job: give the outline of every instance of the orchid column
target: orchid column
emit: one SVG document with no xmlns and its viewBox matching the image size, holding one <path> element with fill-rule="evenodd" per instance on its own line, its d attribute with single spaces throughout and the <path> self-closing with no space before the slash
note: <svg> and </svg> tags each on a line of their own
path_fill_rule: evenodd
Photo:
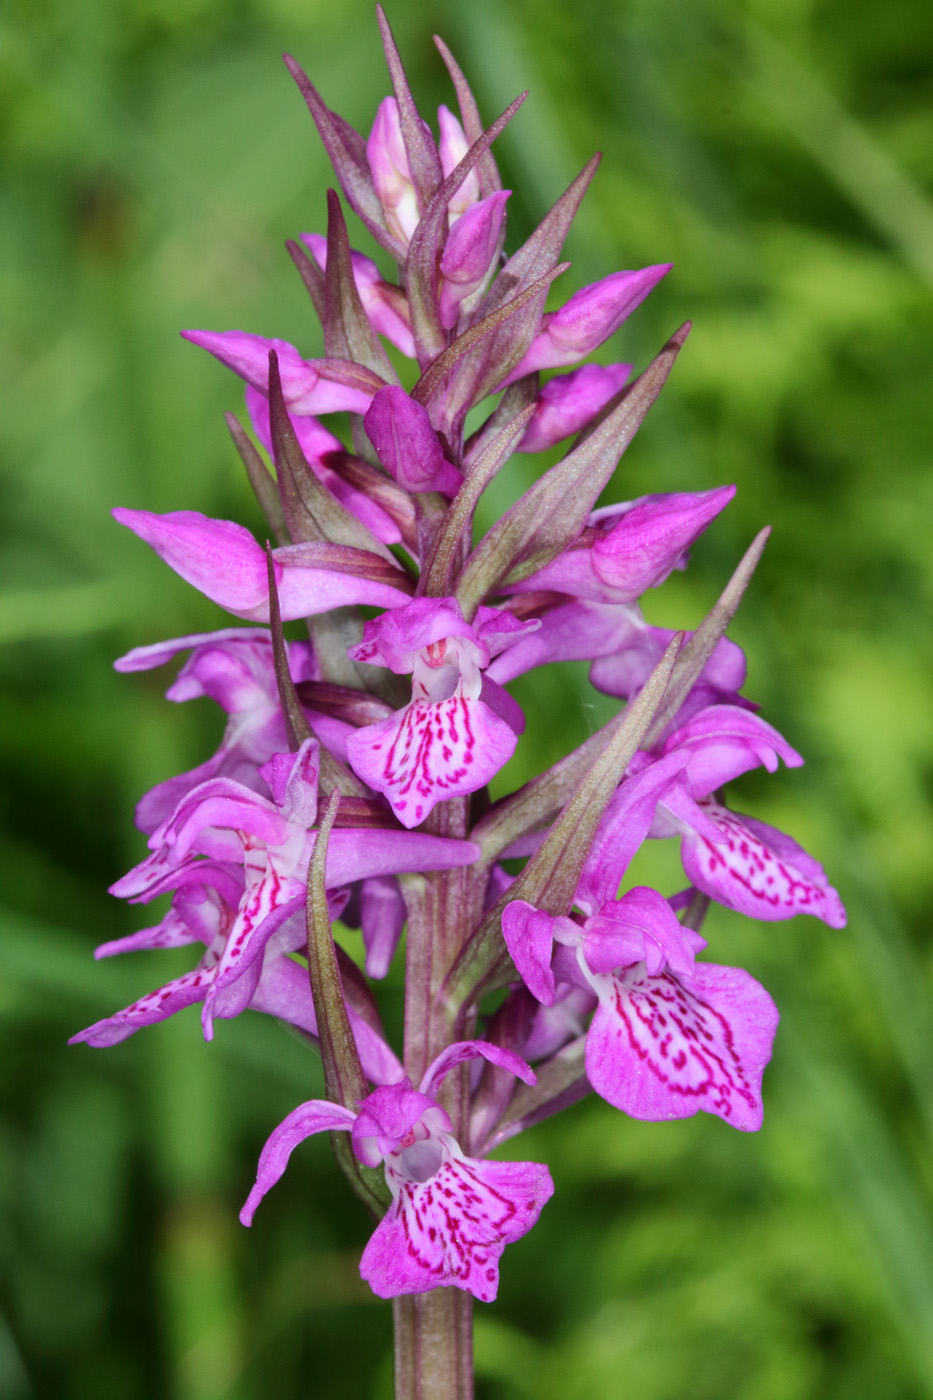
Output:
<svg viewBox="0 0 933 1400">
<path fill-rule="evenodd" d="M 345 199 L 397 274 L 351 248 L 340 197 L 328 194 L 328 230 L 287 245 L 324 330 L 324 358 L 310 360 L 288 343 L 241 331 L 184 333 L 244 379 L 251 436 L 231 414 L 228 425 L 276 543 L 264 547 L 242 526 L 184 510 L 161 516 L 136 508 L 113 512 L 183 577 L 246 625 L 134 649 L 117 667 L 144 670 L 188 653 L 168 698 L 212 697 L 229 718 L 219 751 L 193 772 L 169 778 L 141 799 L 136 816 L 151 853 L 112 887 L 133 903 L 169 893 L 172 904 L 156 925 L 98 950 L 98 955 L 195 944 L 196 967 L 74 1038 L 101 1047 L 198 1003 L 206 1041 L 221 1022 L 251 1008 L 288 1022 L 322 1058 L 326 1098 L 300 1104 L 270 1135 L 240 1219 L 246 1226 L 304 1138 L 328 1131 L 339 1165 L 376 1225 L 361 1258 L 361 1277 L 395 1308 L 398 1400 L 471 1396 L 471 1305 L 495 1299 L 502 1251 L 532 1228 L 554 1188 L 545 1164 L 489 1158 L 501 1144 L 592 1091 L 633 1119 L 677 1119 L 703 1110 L 744 1131 L 762 1125 L 761 1083 L 779 1017 L 768 993 L 744 971 L 698 960 L 711 901 L 767 921 L 808 913 L 840 928 L 845 911 L 819 865 L 788 836 L 727 807 L 723 787 L 751 767 L 799 766 L 803 759 L 743 695 L 745 659 L 725 633 L 763 550 L 766 529 L 751 544 L 716 605 L 694 634 L 666 633 L 645 623 L 638 599 L 667 578 L 734 495 L 728 484 L 597 505 L 670 370 L 689 329 L 683 326 L 636 379 L 629 364 L 581 363 L 615 333 L 669 269 L 666 265 L 614 272 L 545 311 L 568 229 L 597 165 L 593 159 L 524 243 L 506 256 L 507 201 L 490 147 L 521 106 L 520 97 L 485 131 L 462 73 L 440 40 L 460 114 L 440 108 L 437 140 L 416 109 L 388 24 L 378 13 L 394 94 L 380 102 L 368 141 L 327 108 L 297 63 L 287 60 L 330 157 Z M 565 659 L 589 660 L 592 685 L 624 702 L 606 727 L 518 791 L 491 800 L 489 787 L 520 743 L 525 718 L 506 686 L 520 674 Z M 482 538 L 473 538 L 474 510 L 511 454 L 541 452 L 567 440 L 569 447 Z M 631 884 L 625 874 L 643 840 L 680 838 L 685 887 L 665 892 Z M 376 994 L 405 934 L 404 1046 L 388 1044 Z M 332 938 L 336 918 L 363 931 L 362 968 Z M 306 621 L 308 640 L 285 640 L 283 622 Z M 320 420 L 337 413 L 343 437 Z"/>
</svg>

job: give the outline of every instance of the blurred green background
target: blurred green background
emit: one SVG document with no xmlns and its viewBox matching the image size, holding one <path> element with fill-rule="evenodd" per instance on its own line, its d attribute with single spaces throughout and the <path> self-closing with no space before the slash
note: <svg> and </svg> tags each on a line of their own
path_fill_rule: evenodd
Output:
<svg viewBox="0 0 933 1400">
<path fill-rule="evenodd" d="M 783 1009 L 762 1133 L 746 1138 L 709 1116 L 676 1125 L 634 1123 L 591 1101 L 514 1144 L 512 1154 L 549 1160 L 559 1190 L 532 1235 L 505 1254 L 499 1303 L 477 1311 L 478 1395 L 491 1399 L 910 1400 L 933 1395 L 933 997 L 930 936 L 931 790 L 930 656 L 933 231 L 933 32 L 924 0 L 629 0 L 397 1 L 388 8 L 424 113 L 451 97 L 429 35 L 437 28 L 454 48 L 490 120 L 526 85 L 533 96 L 496 148 L 511 201 L 513 248 L 598 146 L 605 161 L 571 235 L 562 295 L 615 269 L 671 260 L 677 267 L 617 338 L 612 357 L 645 361 L 688 315 L 695 328 L 662 399 L 621 466 L 614 497 L 737 482 L 738 499 L 647 609 L 654 622 L 694 626 L 761 523 L 776 532 L 732 633 L 750 653 L 749 693 L 809 761 L 802 772 L 742 780 L 735 804 L 792 832 L 823 860 L 851 911 L 843 933 L 806 920 L 758 927 L 715 910 L 707 928 L 714 960 L 749 967 Z M 192 1011 L 108 1051 L 64 1048 L 66 1036 L 180 971 L 188 959 L 149 954 L 94 966 L 92 946 L 152 921 L 104 892 L 144 851 L 130 814 L 145 787 L 211 753 L 222 727 L 217 711 L 164 702 L 165 673 L 116 677 L 110 661 L 131 646 L 227 623 L 108 517 L 109 506 L 197 510 L 259 524 L 220 416 L 241 403 L 234 379 L 176 335 L 182 326 L 250 329 L 320 352 L 312 311 L 281 244 L 323 224 L 328 166 L 278 53 L 294 51 L 332 105 L 365 132 L 387 87 L 370 0 L 8 0 L 0 13 L 2 383 L 0 564 L 3 808 L 0 903 L 0 1398 L 157 1397 L 173 1400 L 389 1396 L 390 1320 L 355 1274 L 367 1222 L 345 1195 L 323 1140 L 305 1146 L 248 1233 L 235 1220 L 267 1131 L 320 1083 L 303 1047 L 261 1016 L 223 1023 L 207 1048 Z M 516 689 L 531 718 L 516 777 L 567 750 L 607 713 L 582 690 L 583 667 Z M 676 854 L 659 846 L 640 870 L 674 887 Z"/>
</svg>

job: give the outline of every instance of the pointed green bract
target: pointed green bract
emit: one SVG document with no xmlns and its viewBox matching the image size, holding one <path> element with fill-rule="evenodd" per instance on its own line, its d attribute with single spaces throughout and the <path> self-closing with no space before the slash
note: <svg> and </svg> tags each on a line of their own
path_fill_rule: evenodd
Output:
<svg viewBox="0 0 933 1400">
<path fill-rule="evenodd" d="M 467 615 L 503 581 L 519 582 L 558 555 L 581 531 L 592 508 L 610 478 L 621 454 L 625 451 L 658 396 L 689 329 L 689 325 L 678 331 L 634 384 L 622 392 L 620 399 L 594 430 L 537 481 L 491 530 L 470 556 L 457 582 L 456 593 Z"/>
<path fill-rule="evenodd" d="M 273 349 L 269 354 L 269 401 L 271 434 L 283 509 L 290 533 L 295 542 L 323 543 L 328 542 L 351 547 L 391 558 L 385 546 L 320 483 L 308 464 L 291 424 L 282 393 L 277 354 Z"/>
<path fill-rule="evenodd" d="M 603 812 L 664 701 L 666 688 L 684 635 L 677 633 L 600 757 L 590 767 L 549 832 L 513 884 L 489 912 L 466 945 L 448 980 L 448 995 L 455 1001 L 470 1001 L 496 984 L 504 974 L 509 981 L 509 959 L 501 939 L 501 914 L 507 902 L 521 899 L 550 913 L 563 915 L 569 911 L 585 860 Z"/>
<path fill-rule="evenodd" d="M 242 461 L 252 488 L 278 543 L 287 545 L 291 541 L 276 481 L 249 437 L 233 413 L 227 413 L 224 419 Z"/>
<path fill-rule="evenodd" d="M 323 321 L 326 355 L 330 358 L 351 360 L 365 366 L 389 384 L 398 384 L 398 377 L 365 313 L 355 281 L 346 226 L 339 199 L 332 189 L 328 194 L 327 260 L 324 275 L 324 308 Z"/>
</svg>

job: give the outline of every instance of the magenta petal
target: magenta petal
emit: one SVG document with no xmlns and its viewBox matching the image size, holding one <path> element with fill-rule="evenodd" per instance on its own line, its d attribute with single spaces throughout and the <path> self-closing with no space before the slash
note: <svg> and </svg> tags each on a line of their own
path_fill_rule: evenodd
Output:
<svg viewBox="0 0 933 1400">
<path fill-rule="evenodd" d="M 261 393 L 268 393 L 269 351 L 276 350 L 285 406 L 290 413 L 315 414 L 341 411 L 365 413 L 379 379 L 374 380 L 373 389 L 366 389 L 362 384 L 346 383 L 329 376 L 338 372 L 326 361 L 305 361 L 293 346 L 286 342 L 239 331 L 223 332 L 183 331 L 183 337 L 209 351 Z"/>
<path fill-rule="evenodd" d="M 627 636 L 620 636 L 618 647 L 600 652 L 590 671 L 590 681 L 598 689 L 608 694 L 630 699 L 646 681 L 675 634 L 673 629 L 656 628 L 642 623 L 637 627 L 631 627 Z M 726 637 L 721 637 L 697 682 L 678 714 L 678 723 L 683 724 L 689 716 L 708 706 L 726 700 L 730 705 L 749 706 L 737 693 L 746 681 L 746 664 L 743 649 Z M 693 634 L 687 631 L 684 642 L 689 642 Z"/>
<path fill-rule="evenodd" d="M 770 1056 L 779 1013 L 767 992 L 746 971 L 701 963 L 692 978 L 680 980 L 668 973 L 648 977 L 639 965 L 609 977 L 586 1042 L 586 1073 L 599 1096 L 634 1117 L 654 1121 L 688 1117 L 701 1110 L 720 1116 L 734 1127 L 747 1131 L 759 1129 L 762 1121 L 761 1078 Z"/>
<path fill-rule="evenodd" d="M 518 703 L 510 694 L 487 675 L 483 673 L 481 693 L 480 697 L 484 704 L 494 711 L 513 731 L 519 737 L 524 733 L 526 725 L 524 713 Z"/>
<path fill-rule="evenodd" d="M 395 1200 L 368 1243 L 360 1262 L 360 1273 L 380 1298 L 425 1292 L 437 1287 L 457 1286 L 483 1301 L 493 1301 L 498 1289 L 498 1262 L 506 1244 L 523 1236 L 535 1223 L 554 1190 L 548 1167 L 538 1163 L 482 1161 L 451 1156 L 428 1181 L 401 1181 Z"/>
<path fill-rule="evenodd" d="M 417 701 L 380 722 L 359 729 L 347 739 L 347 752 L 354 770 L 375 790 L 385 795 L 402 824 L 410 828 L 421 823 L 439 800 L 476 791 L 487 783 L 511 757 L 517 741 L 514 730 L 482 701 L 455 695 L 436 703 Z"/>
<path fill-rule="evenodd" d="M 95 960 L 119 954 L 146 949 L 162 949 L 179 946 L 186 946 L 198 940 L 198 935 L 190 929 L 188 924 L 173 905 L 158 925 L 140 931 L 135 934 L 101 944 L 94 951 Z"/>
<path fill-rule="evenodd" d="M 186 340 L 208 351 L 255 388 L 266 394 L 268 387 L 270 350 L 276 351 L 287 406 L 292 406 L 296 398 L 301 398 L 313 391 L 317 384 L 318 376 L 313 366 L 307 365 L 295 348 L 287 342 L 240 331 L 216 332 L 197 330 L 188 330 L 181 333 Z"/>
<path fill-rule="evenodd" d="M 299 908 L 304 895 L 304 882 L 290 878 L 282 878 L 270 861 L 264 876 L 247 889 L 226 942 L 202 1011 L 202 1024 L 206 1041 L 213 1038 L 213 1016 L 228 1018 L 239 1014 L 246 1008 L 258 984 L 261 967 L 260 958 L 272 934 Z M 233 985 L 243 982 L 233 993 Z"/>
<path fill-rule="evenodd" d="M 268 620 L 268 586 L 265 554 L 247 529 L 231 521 L 215 520 L 193 511 L 181 511 L 158 515 L 151 512 L 116 508 L 112 513 L 117 521 L 130 529 L 153 548 L 160 557 L 184 579 L 226 609 L 242 617 Z"/>
<path fill-rule="evenodd" d="M 420 1086 L 420 1092 L 432 1096 L 443 1079 L 455 1066 L 476 1058 L 482 1058 L 499 1067 L 506 1069 L 527 1084 L 532 1085 L 536 1083 L 536 1076 L 527 1063 L 513 1051 L 484 1040 L 454 1042 L 438 1055 L 426 1071 Z"/>
<path fill-rule="evenodd" d="M 834 928 L 845 927 L 846 913 L 837 891 L 828 883 L 823 867 L 790 837 L 765 823 L 725 809 L 709 799 L 699 805 L 719 830 L 721 841 L 715 844 L 691 830 L 683 836 L 681 852 L 685 872 L 693 884 L 721 904 L 761 920 L 780 920 L 802 913 L 816 916 Z"/>
<path fill-rule="evenodd" d="M 292 1151 L 309 1136 L 322 1131 L 347 1130 L 351 1128 L 355 1117 L 352 1111 L 339 1105 L 325 1101 L 309 1101 L 290 1113 L 270 1135 L 262 1151 L 258 1167 L 256 1182 L 240 1214 L 240 1221 L 247 1226 L 251 1225 L 256 1208 L 263 1197 L 277 1182 L 284 1172 Z"/>
<path fill-rule="evenodd" d="M 595 514 L 590 523 L 601 525 L 611 522 L 610 529 L 593 544 L 592 559 L 595 574 L 606 584 L 637 597 L 648 588 L 661 584 L 706 527 L 736 494 L 732 485 L 702 492 L 686 492 L 651 495 L 634 502 L 619 515 L 613 506 Z"/>
<path fill-rule="evenodd" d="M 539 1002 L 548 1006 L 553 1004 L 556 992 L 555 979 L 551 967 L 555 917 L 523 900 L 514 900 L 505 907 L 502 917 L 502 932 L 507 947 L 519 973 L 526 985 Z"/>
<path fill-rule="evenodd" d="M 405 872 L 455 868 L 471 864 L 481 856 L 480 848 L 473 842 L 430 835 L 426 833 L 377 828 L 338 828 L 331 832 L 326 863 L 326 881 L 328 888 L 338 887 L 362 879 Z"/>
<path fill-rule="evenodd" d="M 410 673 L 414 667 L 417 653 L 426 647 L 449 638 L 466 638 L 472 641 L 477 637 L 474 627 L 464 621 L 459 604 L 455 598 L 419 598 L 409 600 L 365 624 L 362 642 L 348 650 L 350 658 L 372 664 L 383 664 L 399 674 Z"/>
<path fill-rule="evenodd" d="M 162 666 L 183 650 L 214 646 L 220 649 L 227 643 L 260 643 L 271 653 L 270 635 L 266 630 L 257 628 L 229 628 L 212 632 L 185 636 L 159 643 L 134 648 L 114 662 L 114 669 L 121 673 L 148 670 Z M 178 700 L 184 697 L 175 696 Z"/>
<path fill-rule="evenodd" d="M 448 1115 L 428 1096 L 412 1088 L 410 1081 L 405 1077 L 401 1082 L 378 1088 L 361 1102 L 352 1130 L 354 1152 L 364 1164 L 375 1167 L 386 1158 L 404 1150 L 404 1145 L 411 1145 L 412 1130 L 421 1125 L 427 1139 L 439 1132 L 449 1133 L 451 1124 Z"/>
<path fill-rule="evenodd" d="M 407 911 L 398 881 L 391 875 L 370 876 L 361 882 L 360 907 L 360 922 L 364 945 L 366 950 L 365 969 L 367 976 L 378 980 L 386 976 L 406 921 Z"/>
<path fill-rule="evenodd" d="M 352 1007 L 348 1007 L 348 1015 L 356 1043 L 364 1076 L 371 1083 L 382 1086 L 395 1085 L 404 1079 L 404 1070 L 398 1058 L 381 1035 L 362 1017 Z"/>
<path fill-rule="evenodd" d="M 609 657 L 643 634 L 645 626 L 637 609 L 625 605 L 590 602 L 573 602 L 559 606 L 544 614 L 539 629 L 520 638 L 500 655 L 495 656 L 485 674 L 502 685 L 540 665 L 567 660 L 591 660 L 598 657 Z M 638 684 L 644 683 L 663 651 L 662 647 Z M 524 582 L 511 591 L 526 591 Z"/>
<path fill-rule="evenodd" d="M 789 767 L 802 766 L 803 758 L 773 727 L 753 713 L 733 705 L 715 704 L 697 713 L 684 725 L 669 736 L 664 745 L 664 751 L 689 750 L 691 755 L 685 774 L 690 793 L 696 799 L 705 798 L 716 789 L 752 768 L 763 765 L 770 773 L 776 771 L 779 756 Z"/>
<path fill-rule="evenodd" d="M 270 946 L 266 954 L 258 983 L 249 1004 L 252 1009 L 277 1017 L 316 1037 L 318 1029 L 307 968 Z"/>
<path fill-rule="evenodd" d="M 188 793 L 170 818 L 152 834 L 148 844 L 155 854 L 164 849 L 169 850 L 172 863 L 179 863 L 193 851 L 203 851 L 218 859 L 222 845 L 223 858 L 236 859 L 242 857 L 242 834 L 247 833 L 261 843 L 278 846 L 287 840 L 289 833 L 288 823 L 272 803 L 238 783 L 222 778 L 208 781 Z M 111 887 L 111 892 L 122 896 L 131 892 L 124 884 L 128 876 Z M 209 839 L 201 841 L 203 833 L 209 833 Z"/>
<path fill-rule="evenodd" d="M 541 629 L 541 621 L 537 618 L 520 619 L 507 610 L 481 605 L 477 608 L 474 621 L 476 640 L 486 648 L 491 658 L 498 656 L 524 638 L 530 636 Z"/>
<path fill-rule="evenodd" d="M 313 826 L 317 817 L 319 768 L 320 764 L 318 740 L 314 738 L 305 739 L 296 753 L 275 753 L 259 771 L 271 789 L 274 802 L 288 822 L 307 829 Z"/>
<path fill-rule="evenodd" d="M 606 904 L 597 914 L 587 919 L 585 926 L 584 957 L 589 968 L 600 975 L 644 960 L 649 974 L 654 975 L 667 966 L 677 975 L 693 974 L 696 952 L 705 946 L 705 940 L 679 923 L 668 901 L 655 890 L 641 885 L 628 891 L 619 899 Z"/>
<path fill-rule="evenodd" d="M 209 519 L 197 512 L 183 511 L 163 515 L 117 508 L 112 512 L 115 518 L 148 543 L 171 568 L 213 601 L 238 616 L 257 621 L 269 622 L 268 577 L 265 553 L 245 528 L 231 521 Z M 272 551 L 282 618 L 287 621 L 358 602 L 387 608 L 408 600 L 404 588 L 303 562 L 307 556 L 303 546 L 292 545 Z"/>
<path fill-rule="evenodd" d="M 626 777 L 610 801 L 598 827 L 576 891 L 576 903 L 585 913 L 593 914 L 616 895 L 619 883 L 632 858 L 650 830 L 658 803 L 670 792 L 676 790 L 687 761 L 687 755 L 675 752 L 649 765 L 642 773 Z"/>
<path fill-rule="evenodd" d="M 454 496 L 463 480 L 460 472 L 444 458 L 443 450 L 425 408 L 396 386 L 387 386 L 377 392 L 364 416 L 364 428 L 384 467 L 396 481 L 410 491 L 419 492 L 436 490 Z"/>
<path fill-rule="evenodd" d="M 206 954 L 199 966 L 148 994 L 121 1011 L 98 1022 L 69 1039 L 69 1044 L 85 1042 L 94 1047 L 109 1047 L 125 1039 L 142 1027 L 162 1021 L 188 1006 L 203 1001 L 210 985 L 216 958 Z"/>
<path fill-rule="evenodd" d="M 608 403 L 624 384 L 632 370 L 631 364 L 615 363 L 605 366 L 590 363 L 565 375 L 554 377 L 543 386 L 537 398 L 534 413 L 516 450 L 529 453 L 544 450 L 578 431 Z"/>
</svg>

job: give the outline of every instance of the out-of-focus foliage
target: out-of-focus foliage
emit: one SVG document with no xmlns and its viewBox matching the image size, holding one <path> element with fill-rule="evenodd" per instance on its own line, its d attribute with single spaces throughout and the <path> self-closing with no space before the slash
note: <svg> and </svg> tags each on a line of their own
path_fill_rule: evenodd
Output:
<svg viewBox="0 0 933 1400">
<path fill-rule="evenodd" d="M 606 158 L 572 236 L 563 294 L 611 270 L 671 259 L 677 269 L 619 335 L 615 356 L 644 361 L 687 315 L 696 326 L 670 384 L 622 466 L 615 497 L 736 482 L 739 497 L 656 600 L 652 621 L 693 625 L 761 522 L 776 532 L 733 633 L 750 653 L 750 693 L 809 761 L 804 772 L 743 780 L 735 804 L 791 831 L 823 859 L 851 910 L 843 933 L 807 921 L 756 927 L 715 912 L 707 930 L 714 960 L 748 966 L 783 1009 L 763 1132 L 747 1139 L 712 1118 L 665 1126 L 628 1122 L 600 1102 L 584 1104 L 520 1142 L 521 1156 L 549 1159 L 559 1191 L 535 1231 L 506 1257 L 499 1304 L 478 1311 L 479 1395 L 510 1400 L 636 1395 L 642 1400 L 910 1400 L 933 1395 L 933 1002 L 928 908 L 932 844 L 930 687 L 933 236 L 933 32 L 922 0 L 859 6 L 837 0 L 475 0 L 459 5 L 401 0 L 389 10 L 425 111 L 450 98 L 429 35 L 436 27 L 456 50 L 490 119 L 526 84 L 533 96 L 498 147 L 513 202 L 512 247 L 598 145 Z M 179 327 L 241 328 L 317 347 L 313 315 L 282 248 L 283 238 L 322 227 L 328 167 L 277 52 L 295 51 L 334 107 L 365 131 L 386 85 L 369 0 L 9 0 L 0 16 L 0 263 L 3 514 L 0 530 L 0 671 L 4 685 L 0 1071 L 0 1394 L 7 1400 L 110 1395 L 182 1400 L 389 1395 L 390 1322 L 355 1276 L 365 1226 L 320 1143 L 306 1146 L 247 1233 L 235 1221 L 266 1132 L 320 1081 L 302 1046 L 259 1016 L 225 1024 L 205 1048 L 194 1011 L 109 1051 L 65 1050 L 65 1036 L 172 974 L 178 962 L 150 954 L 94 967 L 91 947 L 149 921 L 109 899 L 104 888 L 143 853 L 131 806 L 144 787 L 207 756 L 220 728 L 217 714 L 164 703 L 162 675 L 113 676 L 110 660 L 130 646 L 226 623 L 108 517 L 110 504 L 258 519 L 222 426 L 221 410 L 240 406 L 235 380 L 176 335 Z M 518 694 L 531 718 L 521 774 L 564 751 L 605 713 L 573 666 Z M 641 877 L 674 880 L 669 850 L 645 858 Z"/>
</svg>

